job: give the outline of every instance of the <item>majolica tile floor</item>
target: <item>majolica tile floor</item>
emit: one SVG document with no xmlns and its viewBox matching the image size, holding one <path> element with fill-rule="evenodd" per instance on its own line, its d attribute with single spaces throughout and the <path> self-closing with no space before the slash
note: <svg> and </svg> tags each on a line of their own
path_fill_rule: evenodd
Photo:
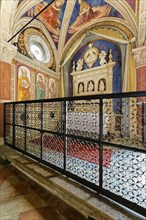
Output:
<svg viewBox="0 0 146 220">
<path fill-rule="evenodd" d="M 79 219 L 84 220 L 83 216 L 78 216 L 77 213 L 74 213 L 74 217 L 69 218 L 63 216 L 74 212 L 66 204 L 66 206 L 59 201 L 50 194 L 43 189 L 37 185 L 31 180 L 29 179 L 20 172 L 13 167 L 12 165 L 0 158 L 0 220 L 60 220 L 75 219 Z M 56 204 L 62 213 L 62 215 L 57 211 L 55 210 Z"/>
</svg>

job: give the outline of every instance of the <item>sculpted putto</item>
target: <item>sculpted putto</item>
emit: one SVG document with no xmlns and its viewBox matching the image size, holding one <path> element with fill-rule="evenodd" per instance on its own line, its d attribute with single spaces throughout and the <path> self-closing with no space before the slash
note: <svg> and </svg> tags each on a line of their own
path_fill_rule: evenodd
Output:
<svg viewBox="0 0 146 220">
<path fill-rule="evenodd" d="M 81 71 L 83 68 L 83 66 L 84 60 L 80 58 L 77 63 L 76 71 L 77 69 L 77 71 Z"/>
<path fill-rule="evenodd" d="M 99 53 L 100 65 L 102 65 L 107 64 L 106 57 L 107 53 L 103 50 Z"/>
</svg>

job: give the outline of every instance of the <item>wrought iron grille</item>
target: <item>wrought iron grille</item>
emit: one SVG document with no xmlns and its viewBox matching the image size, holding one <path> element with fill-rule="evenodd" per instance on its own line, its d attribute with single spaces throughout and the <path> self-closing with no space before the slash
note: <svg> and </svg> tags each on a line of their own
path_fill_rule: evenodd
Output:
<svg viewBox="0 0 146 220">
<path fill-rule="evenodd" d="M 77 97 L 21 102 L 5 103 L 4 119 L 5 144 L 10 146 L 72 178 L 83 184 L 112 199 L 119 202 L 124 205 L 143 215 L 146 215 L 146 122 L 146 92 L 138 92 L 136 93 L 128 93 L 101 95 L 82 97 Z"/>
</svg>

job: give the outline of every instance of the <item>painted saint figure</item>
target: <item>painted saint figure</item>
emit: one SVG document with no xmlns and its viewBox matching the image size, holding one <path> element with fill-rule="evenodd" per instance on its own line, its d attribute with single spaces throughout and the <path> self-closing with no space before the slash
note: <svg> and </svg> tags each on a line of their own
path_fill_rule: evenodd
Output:
<svg viewBox="0 0 146 220">
<path fill-rule="evenodd" d="M 28 69 L 25 67 L 21 66 L 19 69 L 18 74 L 19 72 L 18 83 L 18 101 L 30 100 L 30 82 L 28 76 L 27 76 L 29 69 Z"/>
<path fill-rule="evenodd" d="M 37 75 L 36 91 L 36 99 L 44 99 L 45 97 L 45 88 L 44 77 L 40 74 Z"/>
<path fill-rule="evenodd" d="M 91 5 L 84 0 L 78 0 L 78 3 L 80 6 L 79 16 L 77 17 L 75 21 L 70 27 L 68 32 L 70 33 L 74 33 L 75 32 L 82 26 L 94 19 L 100 18 L 103 17 L 108 16 L 111 10 L 111 6 L 107 4 L 103 6 L 95 7 L 91 7 Z"/>
<path fill-rule="evenodd" d="M 58 28 L 60 24 L 60 21 L 58 17 L 59 13 L 60 12 L 62 7 L 64 3 L 64 0 L 56 0 L 41 13 L 38 17 L 45 25 L 48 29 L 51 32 L 56 35 L 57 35 L 56 38 L 59 34 L 59 28 Z M 37 15 L 42 9 L 48 5 L 48 4 L 45 0 L 44 2 L 37 4 L 34 9 L 34 15 Z"/>
<path fill-rule="evenodd" d="M 49 86 L 49 93 L 50 93 L 49 97 L 51 98 L 55 98 L 57 93 L 56 88 L 57 90 L 56 85 L 56 83 L 54 79 L 52 79 L 54 78 L 50 79 Z"/>
</svg>

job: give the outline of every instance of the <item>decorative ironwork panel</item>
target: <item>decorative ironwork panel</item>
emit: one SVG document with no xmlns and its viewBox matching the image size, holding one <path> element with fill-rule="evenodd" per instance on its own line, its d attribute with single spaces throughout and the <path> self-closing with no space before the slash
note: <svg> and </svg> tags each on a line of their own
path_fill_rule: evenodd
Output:
<svg viewBox="0 0 146 220">
<path fill-rule="evenodd" d="M 107 131 L 107 133 L 103 138 L 104 141 L 122 145 L 129 146 L 136 148 L 146 149 L 146 145 L 143 136 L 143 119 L 144 115 L 142 109 L 142 103 L 140 106 L 137 98 L 120 98 L 116 99 L 110 99 L 104 100 L 104 108 L 103 106 L 104 111 L 107 115 L 107 119 L 104 123 L 106 127 Z"/>
<path fill-rule="evenodd" d="M 40 158 L 41 156 L 41 134 L 40 132 L 35 130 L 27 129 L 26 132 L 26 151 L 35 156 Z"/>
<path fill-rule="evenodd" d="M 4 109 L 6 109 L 5 114 L 6 123 L 13 124 L 13 105 L 11 104 L 6 104 L 6 108 Z"/>
<path fill-rule="evenodd" d="M 85 97 L 78 97 L 85 100 L 71 100 L 67 99 L 45 100 L 28 102 L 25 109 L 25 102 L 11 104 L 5 103 L 5 143 L 23 150 L 25 153 L 29 153 L 31 157 L 35 158 L 43 163 L 48 162 L 48 164 L 53 165 L 64 173 L 64 168 L 67 170 L 66 174 L 70 174 L 74 179 L 75 175 L 79 181 L 85 182 L 85 185 L 89 186 L 93 189 L 97 188 L 103 195 L 108 195 L 108 191 L 111 198 L 116 200 L 120 197 L 126 200 L 121 199 L 121 203 L 143 215 L 146 208 L 146 118 L 146 98 L 138 95 L 145 95 L 146 92 L 138 92 L 139 93 L 111 94 L 98 96 L 94 96 L 89 100 Z M 103 152 L 99 151 L 99 146 L 99 141 L 101 149 L 103 144 Z M 103 155 L 103 159 L 98 157 Z M 133 97 L 130 95 L 137 96 Z"/>
<path fill-rule="evenodd" d="M 68 138 L 67 141 L 67 149 L 66 166 L 66 170 L 80 177 L 97 185 L 99 185 L 99 148 L 97 144 L 86 141 L 82 141 L 77 139 Z"/>
<path fill-rule="evenodd" d="M 25 128 L 20 127 L 16 126 L 15 127 L 15 147 L 19 148 L 23 150 L 25 149 Z"/>
<path fill-rule="evenodd" d="M 64 140 L 62 136 L 54 135 L 48 133 L 44 133 L 43 136 L 42 142 L 43 146 L 42 153 L 42 159 L 58 167 L 63 168 L 64 158 Z"/>
<path fill-rule="evenodd" d="M 18 125 L 24 126 L 25 124 L 25 104 L 15 104 L 15 124 Z"/>
<path fill-rule="evenodd" d="M 114 148 L 113 147 L 109 166 L 107 167 L 103 166 L 103 187 L 108 190 L 132 202 L 145 208 L 146 208 L 146 154 L 131 151 L 122 149 Z"/>
<path fill-rule="evenodd" d="M 14 145 L 13 144 L 13 126 L 11 125 L 6 124 L 5 127 L 6 125 L 5 130 L 5 136 L 6 144 Z"/>
<path fill-rule="evenodd" d="M 94 139 L 98 139 L 99 135 L 99 100 L 81 100 L 77 101 L 71 101 L 67 103 L 67 112 L 66 116 L 67 120 L 66 125 L 68 135 L 69 134 L 77 135 L 85 137 L 89 137 Z"/>
<path fill-rule="evenodd" d="M 47 103 L 43 103 L 43 129 L 49 131 L 58 132 L 63 133 L 64 129 L 63 131 L 64 125 L 64 103 L 62 102 L 49 102 Z"/>
<path fill-rule="evenodd" d="M 28 104 L 27 105 L 27 113 L 26 117 L 27 125 L 28 127 L 40 129 L 41 127 L 41 103 L 30 103 Z"/>
</svg>

